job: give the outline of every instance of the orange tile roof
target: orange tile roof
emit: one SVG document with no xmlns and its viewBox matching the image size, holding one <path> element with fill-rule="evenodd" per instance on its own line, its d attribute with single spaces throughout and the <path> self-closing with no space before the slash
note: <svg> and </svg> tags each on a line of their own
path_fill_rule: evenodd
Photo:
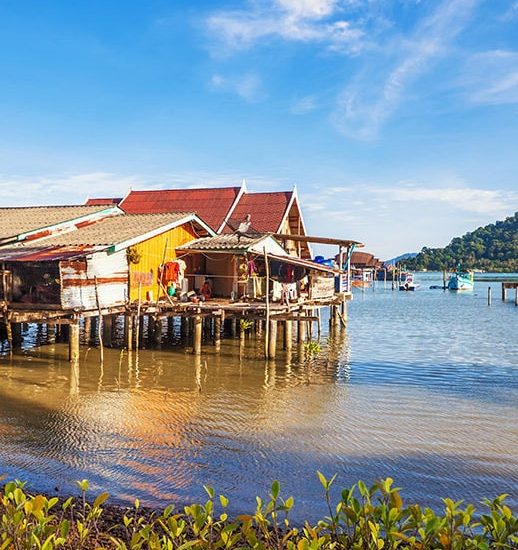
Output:
<svg viewBox="0 0 518 550">
<path fill-rule="evenodd" d="M 240 191 L 239 187 L 221 188 L 183 189 L 140 191 L 131 191 L 118 206 L 129 214 L 158 213 L 186 211 L 193 211 L 214 230 L 217 231 L 223 222 Z"/>
</svg>

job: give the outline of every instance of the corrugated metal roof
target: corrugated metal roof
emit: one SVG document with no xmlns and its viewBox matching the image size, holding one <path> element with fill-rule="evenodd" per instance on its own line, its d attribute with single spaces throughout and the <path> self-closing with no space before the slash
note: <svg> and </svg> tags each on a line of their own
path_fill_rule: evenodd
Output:
<svg viewBox="0 0 518 550">
<path fill-rule="evenodd" d="M 292 191 L 287 192 L 253 193 L 244 193 L 237 204 L 232 213 L 231 217 L 223 231 L 227 233 L 234 231 L 249 213 L 251 216 L 251 225 L 253 229 L 259 232 L 270 232 L 275 233 L 279 231 L 289 205 L 293 195 Z"/>
<path fill-rule="evenodd" d="M 122 197 L 118 198 L 89 198 L 85 203 L 85 205 L 89 206 L 110 205 L 117 205 L 122 201 Z"/>
<path fill-rule="evenodd" d="M 240 191 L 240 187 L 222 188 L 182 189 L 139 191 L 131 191 L 122 201 L 119 205 L 124 211 L 131 214 L 175 212 L 182 210 L 194 212 L 215 231 L 220 227 L 237 197 Z"/>
<path fill-rule="evenodd" d="M 221 251 L 226 252 L 240 252 L 248 250 L 249 248 L 265 239 L 268 235 L 263 234 L 251 235 L 223 234 L 213 237 L 209 237 L 195 240 L 180 246 L 176 250 L 201 251 L 208 251 L 217 252 Z"/>
<path fill-rule="evenodd" d="M 283 256 L 272 254 L 268 254 L 268 259 L 303 267 L 311 270 L 335 274 L 339 274 L 339 270 L 313 261 L 295 257 L 291 256 Z M 259 253 L 262 257 L 265 254 Z"/>
<path fill-rule="evenodd" d="M 74 206 L 49 206 L 27 207 L 0 207 L 0 240 L 10 239 L 22 234 L 44 229 L 61 223 L 70 222 L 85 216 L 106 210 L 107 206 L 72 205 Z"/>
<path fill-rule="evenodd" d="M 40 262 L 53 261 L 70 260 L 75 258 L 82 257 L 95 251 L 95 247 L 82 247 L 78 246 L 68 247 L 63 246 L 59 247 L 49 246 L 37 246 L 33 245 L 29 247 L 23 246 L 19 246 L 15 248 L 0 248 L 0 261 L 5 262 Z"/>
</svg>

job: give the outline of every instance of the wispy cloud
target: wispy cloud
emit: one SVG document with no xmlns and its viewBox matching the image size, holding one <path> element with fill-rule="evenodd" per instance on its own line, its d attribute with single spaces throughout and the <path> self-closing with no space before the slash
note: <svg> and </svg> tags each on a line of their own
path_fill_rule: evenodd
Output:
<svg viewBox="0 0 518 550">
<path fill-rule="evenodd" d="M 395 112 L 407 98 L 410 87 L 423 75 L 427 74 L 436 62 L 449 54 L 454 40 L 466 27 L 479 0 L 445 0 L 429 15 L 419 22 L 409 37 L 401 37 L 392 41 L 387 50 L 388 57 L 382 55 L 352 83 L 345 88 L 338 99 L 338 106 L 333 117 L 336 127 L 346 135 L 367 140 L 377 137 L 381 127 Z"/>
<path fill-rule="evenodd" d="M 212 89 L 219 91 L 230 92 L 238 95 L 240 98 L 249 103 L 254 103 L 265 99 L 266 95 L 263 89 L 262 82 L 258 75 L 251 73 L 237 76 L 225 77 L 219 74 L 215 74 L 211 77 L 210 84 Z"/>
<path fill-rule="evenodd" d="M 350 51 L 358 51 L 363 47 L 364 31 L 346 19 L 338 16 L 345 4 L 351 4 L 353 0 L 268 0 L 261 3 L 250 2 L 248 9 L 228 11 L 220 11 L 211 15 L 206 22 L 209 32 L 230 51 L 248 48 L 258 42 L 274 37 L 297 42 L 321 42 Z"/>
<path fill-rule="evenodd" d="M 460 85 L 464 89 L 469 101 L 476 104 L 492 105 L 518 103 L 518 52 L 501 50 L 494 50 L 473 55 L 468 59 Z"/>
<path fill-rule="evenodd" d="M 298 115 L 302 115 L 310 113 L 318 108 L 318 102 L 316 96 L 312 95 L 308 95 L 297 99 L 293 101 L 290 110 L 292 114 Z"/>
</svg>

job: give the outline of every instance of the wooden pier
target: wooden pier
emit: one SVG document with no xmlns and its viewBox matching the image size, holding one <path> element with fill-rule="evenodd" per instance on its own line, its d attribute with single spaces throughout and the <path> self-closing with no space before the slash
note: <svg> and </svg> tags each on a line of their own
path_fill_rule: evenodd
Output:
<svg viewBox="0 0 518 550">
<path fill-rule="evenodd" d="M 507 291 L 510 290 L 515 290 L 515 295 L 514 297 L 515 305 L 518 306 L 518 281 L 508 281 L 506 282 L 502 282 L 502 301 L 506 302 L 507 296 Z"/>
</svg>

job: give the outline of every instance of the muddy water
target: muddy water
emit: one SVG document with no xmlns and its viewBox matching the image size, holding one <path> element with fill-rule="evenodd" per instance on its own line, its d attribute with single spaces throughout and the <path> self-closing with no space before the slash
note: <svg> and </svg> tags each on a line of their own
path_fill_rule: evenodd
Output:
<svg viewBox="0 0 518 550">
<path fill-rule="evenodd" d="M 357 294 L 349 308 L 349 329 L 333 338 L 321 337 L 322 352 L 310 359 L 296 347 L 289 358 L 282 351 L 275 362 L 264 363 L 260 339 L 249 338 L 242 348 L 239 339 L 224 339 L 218 355 L 208 342 L 200 360 L 185 351 L 174 338 L 160 350 L 142 350 L 136 355 L 106 349 L 104 365 L 100 365 L 98 350 L 82 347 L 80 364 L 74 369 L 68 364 L 65 344 L 30 346 L 40 336 L 33 330 L 26 335 L 29 348 L 11 358 L 0 356 L 0 472 L 28 481 L 32 488 L 58 494 L 75 493 L 74 480 L 88 478 L 95 491 L 107 490 L 119 501 L 129 501 L 138 496 L 146 504 L 157 505 L 203 498 L 202 484 L 210 484 L 231 498 L 233 510 L 251 510 L 256 494 L 265 494 L 272 479 L 280 479 L 284 491 L 296 497 L 296 516 L 320 513 L 321 490 L 314 472 L 338 473 L 338 484 L 349 484 L 361 478 L 368 482 L 391 475 L 409 500 L 436 506 L 443 495 L 476 501 L 503 492 L 511 493 L 511 502 L 516 506 L 518 495 L 518 308 L 494 299 L 491 309 L 485 305 L 487 284 L 479 283 L 475 292 L 462 296 L 426 288 L 437 281 L 428 275 L 417 293 L 400 293 L 381 288 Z"/>
</svg>

